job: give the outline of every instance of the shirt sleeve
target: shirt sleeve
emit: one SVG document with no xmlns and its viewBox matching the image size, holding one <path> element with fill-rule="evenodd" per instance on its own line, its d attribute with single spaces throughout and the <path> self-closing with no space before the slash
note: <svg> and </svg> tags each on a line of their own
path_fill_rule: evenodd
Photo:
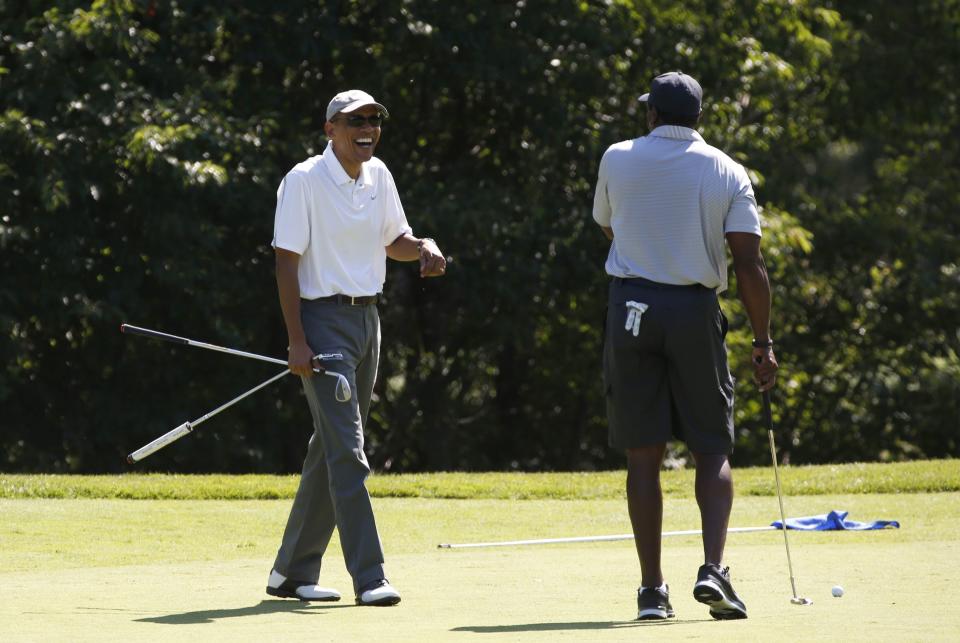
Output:
<svg viewBox="0 0 960 643">
<path fill-rule="evenodd" d="M 724 222 L 724 233 L 735 232 L 744 232 L 762 236 L 758 210 L 752 185 L 746 172 L 742 166 L 737 165 L 734 174 L 733 196 L 730 207 Z"/>
<path fill-rule="evenodd" d="M 611 227 L 611 223 L 612 209 L 610 204 L 607 186 L 607 153 L 605 153 L 601 159 L 599 168 L 593 208 L 593 219 L 600 225 L 604 227 Z"/>
<path fill-rule="evenodd" d="M 384 201 L 385 213 L 382 231 L 382 245 L 388 246 L 405 233 L 412 233 L 412 228 L 407 221 L 392 174 L 384 166 L 383 171 L 383 182 L 384 188 L 382 197 Z"/>
<path fill-rule="evenodd" d="M 305 180 L 298 172 L 289 172 L 281 183 L 277 192 L 277 203 L 275 217 L 274 233 L 272 247 L 291 251 L 301 255 L 305 252 L 309 244 L 310 235 L 309 200 Z"/>
</svg>

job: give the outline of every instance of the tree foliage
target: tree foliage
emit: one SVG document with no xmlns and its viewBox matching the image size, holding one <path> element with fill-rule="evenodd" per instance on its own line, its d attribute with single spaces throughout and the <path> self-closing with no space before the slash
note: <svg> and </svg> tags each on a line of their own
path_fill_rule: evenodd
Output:
<svg viewBox="0 0 960 643">
<path fill-rule="evenodd" d="M 781 444 L 796 463 L 960 456 L 960 279 L 958 81 L 960 2 L 949 0 L 898 3 L 738 0 L 655 3 L 647 0 L 466 2 L 412 0 L 246 3 L 179 1 L 0 2 L 0 358 L 0 434 L 5 470 L 120 471 L 125 453 L 272 375 L 264 364 L 118 335 L 121 321 L 280 357 L 286 340 L 276 300 L 270 243 L 276 186 L 292 165 L 322 150 L 325 103 L 340 89 L 363 87 L 391 108 L 378 153 L 393 171 L 415 233 L 435 237 L 453 260 L 444 280 L 421 281 L 410 264 L 390 264 L 385 295 L 383 355 L 366 445 L 374 467 L 391 470 L 611 468 L 622 458 L 608 448 L 599 374 L 606 281 L 602 268 L 607 246 L 589 216 L 597 165 L 606 145 L 644 133 L 636 97 L 660 71 L 679 68 L 698 77 L 706 92 L 703 135 L 746 166 L 755 182 L 767 229 L 764 247 L 775 288 L 774 331 L 783 367 L 775 417 L 789 438 Z M 311 426 L 293 378 L 211 420 L 195 436 L 146 460 L 147 467 L 229 471 L 297 470 Z M 727 340 L 738 377 L 737 463 L 761 463 L 768 457 L 746 361 L 750 336 L 734 287 L 723 302 L 735 328 Z"/>
</svg>

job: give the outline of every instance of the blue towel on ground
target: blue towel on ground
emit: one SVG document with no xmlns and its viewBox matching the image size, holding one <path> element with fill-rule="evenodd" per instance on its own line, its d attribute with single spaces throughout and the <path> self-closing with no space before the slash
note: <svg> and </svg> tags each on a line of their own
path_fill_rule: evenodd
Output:
<svg viewBox="0 0 960 643">
<path fill-rule="evenodd" d="M 832 511 L 828 514 L 786 519 L 787 529 L 814 531 L 839 530 L 871 530 L 889 528 L 899 528 L 900 524 L 896 521 L 879 520 L 871 522 L 862 522 L 847 520 L 848 511 Z M 782 529 L 782 521 L 775 521 L 770 525 L 778 529 Z"/>
</svg>

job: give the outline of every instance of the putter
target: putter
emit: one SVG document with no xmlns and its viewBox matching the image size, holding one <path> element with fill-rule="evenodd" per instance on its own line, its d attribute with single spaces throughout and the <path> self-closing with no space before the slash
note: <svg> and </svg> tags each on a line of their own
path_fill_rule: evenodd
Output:
<svg viewBox="0 0 960 643">
<path fill-rule="evenodd" d="M 788 565 L 792 594 L 791 604 L 800 605 L 809 605 L 813 602 L 807 598 L 798 596 L 794 576 L 787 533 L 787 528 L 779 474 L 772 420 L 770 391 L 763 391 L 763 413 L 768 434 L 775 477 L 783 533 Z"/>
<path fill-rule="evenodd" d="M 121 324 L 121 333 L 140 335 L 174 343 L 181 344 L 226 353 L 231 355 L 283 365 L 288 365 L 287 361 L 238 350 L 218 346 L 128 324 Z M 314 372 L 337 378 L 337 386 L 334 398 L 341 402 L 348 402 L 351 398 L 351 387 L 345 376 L 339 373 L 327 370 L 319 365 L 319 360 L 329 356 L 324 354 L 320 354 L 313 357 L 312 363 Z"/>
</svg>

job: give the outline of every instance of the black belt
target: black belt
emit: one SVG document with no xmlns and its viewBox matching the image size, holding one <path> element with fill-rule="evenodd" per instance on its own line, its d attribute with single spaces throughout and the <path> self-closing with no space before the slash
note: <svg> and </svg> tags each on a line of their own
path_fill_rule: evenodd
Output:
<svg viewBox="0 0 960 643">
<path fill-rule="evenodd" d="M 620 285 L 625 285 L 630 284 L 644 286 L 650 288 L 665 290 L 673 290 L 677 289 L 684 290 L 690 289 L 695 290 L 701 289 L 708 290 L 712 290 L 699 283 L 689 284 L 669 284 L 653 281 L 639 277 L 628 278 L 614 277 L 613 281 Z"/>
<path fill-rule="evenodd" d="M 370 296 L 349 296 L 341 294 L 337 294 L 329 296 L 317 298 L 311 301 L 335 303 L 340 305 L 363 306 L 379 303 L 379 294 Z"/>
</svg>

